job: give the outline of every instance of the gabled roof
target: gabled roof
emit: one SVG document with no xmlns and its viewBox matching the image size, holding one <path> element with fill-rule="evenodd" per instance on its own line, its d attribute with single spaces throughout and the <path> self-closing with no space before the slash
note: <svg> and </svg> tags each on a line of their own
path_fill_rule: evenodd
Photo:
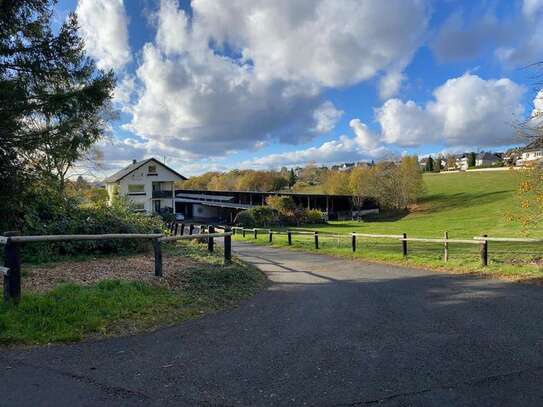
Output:
<svg viewBox="0 0 543 407">
<path fill-rule="evenodd" d="M 188 179 L 163 163 L 154 158 L 150 158 L 148 159 L 142 160 L 131 164 L 112 175 L 104 180 L 104 182 L 109 183 L 118 182 L 126 176 L 149 162 L 153 161 L 167 169 L 172 172 L 183 180 Z"/>
</svg>

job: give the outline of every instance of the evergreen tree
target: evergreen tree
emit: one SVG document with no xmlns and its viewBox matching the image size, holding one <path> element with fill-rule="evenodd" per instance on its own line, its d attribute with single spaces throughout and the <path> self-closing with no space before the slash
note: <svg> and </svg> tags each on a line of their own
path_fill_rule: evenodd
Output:
<svg viewBox="0 0 543 407">
<path fill-rule="evenodd" d="M 289 189 L 290 189 L 295 185 L 297 181 L 297 177 L 295 173 L 293 168 L 291 168 L 289 173 L 288 184 Z"/>
<path fill-rule="evenodd" d="M 470 152 L 468 155 L 468 167 L 471 168 L 476 166 L 476 153 L 474 152 Z"/>
<path fill-rule="evenodd" d="M 429 156 L 426 163 L 425 167 L 425 171 L 428 172 L 432 172 L 434 169 L 434 161 L 432 157 L 430 156 Z"/>
<path fill-rule="evenodd" d="M 6 219 L 5 213 L 12 214 L 22 207 L 22 194 L 32 185 L 41 182 L 62 193 L 67 173 L 74 163 L 82 157 L 102 135 L 110 110 L 109 106 L 115 82 L 113 72 L 104 72 L 97 69 L 93 61 L 85 55 L 83 41 L 78 35 L 77 17 L 72 13 L 55 34 L 51 28 L 53 0 L 12 0 L 0 2 L 0 195 L 10 197 L 9 203 L 4 199 L 0 205 L 0 219 Z"/>
</svg>

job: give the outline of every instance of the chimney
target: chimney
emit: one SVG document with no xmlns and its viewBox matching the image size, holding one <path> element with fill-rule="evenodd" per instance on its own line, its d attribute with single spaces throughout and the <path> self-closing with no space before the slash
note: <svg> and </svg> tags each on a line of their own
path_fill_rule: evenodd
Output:
<svg viewBox="0 0 543 407">
<path fill-rule="evenodd" d="M 136 158 L 135 160 L 134 158 L 132 161 L 133 164 L 136 164 L 137 162 Z"/>
</svg>

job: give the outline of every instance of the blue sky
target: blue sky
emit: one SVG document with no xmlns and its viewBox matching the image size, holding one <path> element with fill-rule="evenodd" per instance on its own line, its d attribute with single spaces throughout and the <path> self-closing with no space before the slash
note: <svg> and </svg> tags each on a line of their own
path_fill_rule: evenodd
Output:
<svg viewBox="0 0 543 407">
<path fill-rule="evenodd" d="M 129 0 L 61 0 L 57 6 L 58 22 L 70 11 L 77 11 L 88 52 L 103 69 L 114 69 L 119 81 L 114 101 L 121 118 L 112 125 L 110 136 L 99 145 L 110 168 L 119 167 L 132 160 L 156 155 L 189 176 L 214 169 L 287 167 L 315 162 L 326 164 L 386 158 L 407 152 L 420 155 L 469 150 L 498 150 L 523 142 L 515 133 L 511 122 L 530 116 L 539 99 L 533 85 L 533 71 L 523 67 L 543 59 L 543 0 L 474 1 L 434 0 L 277 0 L 272 2 L 265 0 Z"/>
</svg>

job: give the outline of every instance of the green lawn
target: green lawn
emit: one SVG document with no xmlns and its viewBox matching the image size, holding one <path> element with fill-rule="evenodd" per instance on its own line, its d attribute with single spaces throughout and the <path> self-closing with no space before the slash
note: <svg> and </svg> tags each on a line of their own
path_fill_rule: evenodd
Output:
<svg viewBox="0 0 543 407">
<path fill-rule="evenodd" d="M 542 279 L 543 275 L 540 264 L 543 253 L 543 245 L 533 244 L 489 243 L 489 266 L 484 269 L 480 266 L 479 245 L 449 244 L 449 262 L 443 262 L 443 245 L 434 243 L 409 243 L 409 256 L 403 259 L 400 241 L 388 239 L 381 240 L 358 238 L 358 250 L 353 254 L 351 250 L 350 232 L 378 234 L 399 234 L 406 233 L 411 237 L 442 237 L 447 230 L 450 238 L 469 238 L 484 234 L 496 237 L 517 237 L 526 235 L 519 225 L 508 221 L 506 215 L 517 207 L 515 196 L 518 180 L 518 173 L 511 170 L 506 171 L 439 174 L 425 174 L 426 194 L 413 211 L 402 216 L 381 216 L 363 221 L 340 221 L 327 224 L 292 229 L 319 231 L 319 252 L 336 255 L 440 269 L 467 272 L 483 272 L 517 280 Z M 294 235 L 292 249 L 310 251 L 315 251 L 313 236 Z M 273 245 L 287 247 L 287 238 L 283 235 L 275 235 Z M 249 233 L 245 240 L 267 245 L 267 235 L 261 236 L 255 241 Z M 528 236 L 543 237 L 543 231 L 539 228 L 530 231 Z M 345 237 L 330 236 L 340 234 Z"/>
<path fill-rule="evenodd" d="M 197 261 L 197 265 L 182 271 L 183 287 L 175 290 L 156 285 L 137 281 L 105 280 L 89 286 L 81 286 L 73 284 L 62 284 L 46 293 L 24 293 L 20 305 L 0 304 L 0 344 L 33 344 L 76 341 L 92 336 L 106 336 L 132 333 L 163 325 L 198 317 L 206 313 L 231 306 L 253 294 L 265 284 L 265 278 L 258 270 L 237 260 L 225 267 L 220 251 L 210 255 L 200 244 L 164 245 L 164 254 L 170 256 L 188 256 Z"/>
</svg>

